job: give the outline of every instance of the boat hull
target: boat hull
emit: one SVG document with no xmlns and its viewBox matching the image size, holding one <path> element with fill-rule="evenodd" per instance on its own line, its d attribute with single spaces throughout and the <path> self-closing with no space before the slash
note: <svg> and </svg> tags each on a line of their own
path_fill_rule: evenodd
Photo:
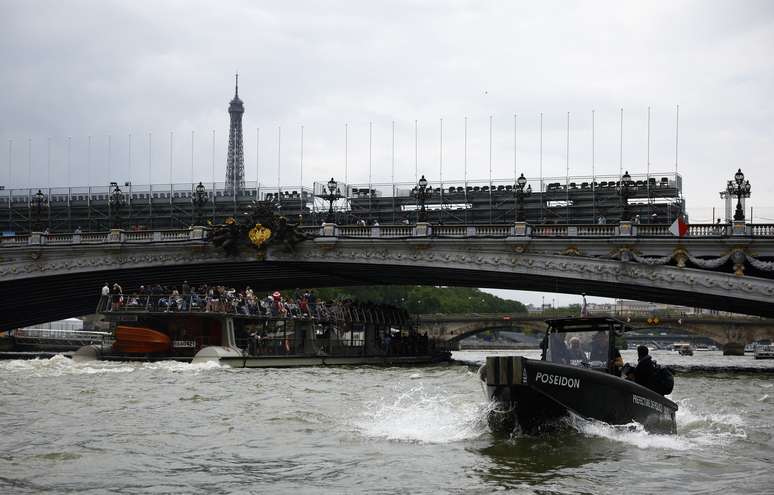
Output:
<svg viewBox="0 0 774 495">
<path fill-rule="evenodd" d="M 306 356 L 300 355 L 296 356 L 236 357 L 227 357 L 218 359 L 221 365 L 237 368 L 283 368 L 313 366 L 350 366 L 359 365 L 392 366 L 436 363 L 448 361 L 452 358 L 447 354 L 437 355 L 412 355 L 390 356 Z"/>
<path fill-rule="evenodd" d="M 643 425 L 646 430 L 659 433 L 674 433 L 676 429 L 675 416 L 677 405 L 659 394 L 633 382 L 603 372 L 585 368 L 528 359 L 519 356 L 489 357 L 479 373 L 488 399 L 496 402 L 488 422 L 493 431 L 510 432 L 518 425 L 522 431 L 533 433 L 553 427 L 559 419 L 573 415 L 614 425 L 624 425 L 635 421 Z"/>
<path fill-rule="evenodd" d="M 764 345 L 760 346 L 756 346 L 754 350 L 754 359 L 774 359 L 774 346 L 768 345 Z"/>
</svg>

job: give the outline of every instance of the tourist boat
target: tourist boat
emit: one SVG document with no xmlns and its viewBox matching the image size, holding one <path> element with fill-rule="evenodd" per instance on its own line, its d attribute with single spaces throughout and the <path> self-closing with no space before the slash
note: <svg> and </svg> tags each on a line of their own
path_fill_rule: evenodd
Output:
<svg viewBox="0 0 774 495">
<path fill-rule="evenodd" d="M 221 302 L 211 311 L 205 311 L 205 303 L 188 300 L 183 304 L 162 303 L 168 296 L 138 296 L 127 298 L 132 304 L 113 303 L 110 298 L 101 300 L 96 312 L 113 326 L 112 339 L 104 344 L 83 346 L 72 356 L 76 360 L 176 360 L 196 363 L 215 362 L 225 366 L 242 368 L 308 366 L 316 365 L 409 364 L 448 361 L 452 356 L 445 347 L 416 332 L 413 322 L 405 311 L 385 306 L 348 304 L 321 307 L 317 312 L 276 317 L 263 314 L 253 314 Z"/>
<path fill-rule="evenodd" d="M 523 432 L 534 433 L 553 428 L 564 418 L 578 417 L 589 420 L 597 420 L 613 425 L 625 425 L 634 422 L 640 423 L 648 431 L 673 434 L 676 430 L 675 415 L 678 408 L 677 404 L 656 392 L 619 376 L 619 369 L 615 364 L 615 339 L 629 329 L 624 322 L 608 317 L 549 319 L 542 346 L 543 351 L 540 361 L 519 356 L 489 356 L 479 371 L 479 376 L 487 398 L 494 403 L 488 418 L 490 428 L 497 433 L 511 433 L 517 425 Z"/>
<path fill-rule="evenodd" d="M 766 344 L 759 344 L 755 346 L 753 353 L 755 359 L 774 359 L 774 345 Z"/>
<path fill-rule="evenodd" d="M 673 350 L 678 351 L 679 355 L 686 356 L 693 356 L 693 348 L 690 343 L 675 343 L 673 346 Z"/>
</svg>

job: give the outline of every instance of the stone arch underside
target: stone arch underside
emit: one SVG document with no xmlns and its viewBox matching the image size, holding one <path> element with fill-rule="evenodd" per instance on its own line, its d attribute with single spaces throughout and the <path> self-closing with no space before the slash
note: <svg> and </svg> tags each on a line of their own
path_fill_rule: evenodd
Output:
<svg viewBox="0 0 774 495">
<path fill-rule="evenodd" d="M 484 321 L 458 322 L 440 322 L 427 325 L 420 324 L 419 331 L 432 330 L 440 330 L 440 339 L 452 342 L 456 342 L 477 334 L 490 330 L 500 331 L 529 332 L 536 332 L 541 333 L 545 327 L 545 322 L 528 321 L 524 322 L 516 320 L 509 321 L 501 320 Z"/>
</svg>

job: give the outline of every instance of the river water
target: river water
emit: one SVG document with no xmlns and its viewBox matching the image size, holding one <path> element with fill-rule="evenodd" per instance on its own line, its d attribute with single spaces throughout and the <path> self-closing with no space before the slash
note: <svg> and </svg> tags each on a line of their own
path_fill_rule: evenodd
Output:
<svg viewBox="0 0 774 495">
<path fill-rule="evenodd" d="M 677 435 L 654 435 L 637 428 L 616 428 L 597 423 L 569 425 L 565 430 L 537 437 L 494 438 L 486 427 L 487 405 L 475 373 L 476 365 L 452 364 L 416 367 L 303 368 L 284 370 L 234 370 L 212 365 L 169 363 L 75 363 L 61 356 L 46 360 L 0 362 L 0 493 L 457 493 L 484 494 L 499 492 L 547 494 L 552 493 L 774 493 L 774 373 L 678 373 L 672 398 L 679 404 Z M 656 351 L 655 358 L 664 363 L 719 362 L 764 366 L 750 357 L 723 358 L 719 353 L 702 353 L 692 358 Z M 455 352 L 455 359 L 473 363 L 484 361 L 484 352 Z M 633 360 L 630 350 L 623 358 Z"/>
</svg>

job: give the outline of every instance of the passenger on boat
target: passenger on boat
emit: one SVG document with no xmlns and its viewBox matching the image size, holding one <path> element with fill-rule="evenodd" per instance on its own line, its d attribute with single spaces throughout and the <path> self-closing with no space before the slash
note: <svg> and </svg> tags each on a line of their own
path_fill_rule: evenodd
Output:
<svg viewBox="0 0 774 495">
<path fill-rule="evenodd" d="M 608 336 L 604 331 L 600 331 L 593 335 L 590 357 L 590 361 L 599 361 L 606 362 L 608 358 Z"/>
<path fill-rule="evenodd" d="M 619 349 L 614 349 L 614 356 L 612 365 L 613 373 L 617 376 L 621 376 L 624 366 L 624 362 L 620 353 Z"/>
<path fill-rule="evenodd" d="M 110 287 L 107 281 L 105 283 L 101 290 L 101 294 L 102 300 L 108 310 L 110 309 Z"/>
<path fill-rule="evenodd" d="M 110 292 L 112 301 L 112 305 L 120 307 L 123 302 L 123 294 L 122 287 L 118 283 L 114 283 Z"/>
<path fill-rule="evenodd" d="M 548 345 L 548 340 L 544 340 L 545 346 L 541 345 L 546 353 L 548 351 L 547 360 L 554 363 L 567 364 L 569 350 L 567 349 L 563 339 L 563 335 L 555 333 L 549 335 L 550 341 L 550 345 Z"/>
<path fill-rule="evenodd" d="M 582 349 L 580 339 L 576 337 L 572 337 L 569 342 L 570 342 L 570 347 L 568 352 L 567 360 L 569 358 L 570 364 L 576 365 L 587 360 L 586 354 Z"/>
<path fill-rule="evenodd" d="M 257 353 L 257 349 L 258 335 L 255 329 L 249 334 L 248 341 L 248 354 L 251 356 L 255 356 Z"/>
</svg>

